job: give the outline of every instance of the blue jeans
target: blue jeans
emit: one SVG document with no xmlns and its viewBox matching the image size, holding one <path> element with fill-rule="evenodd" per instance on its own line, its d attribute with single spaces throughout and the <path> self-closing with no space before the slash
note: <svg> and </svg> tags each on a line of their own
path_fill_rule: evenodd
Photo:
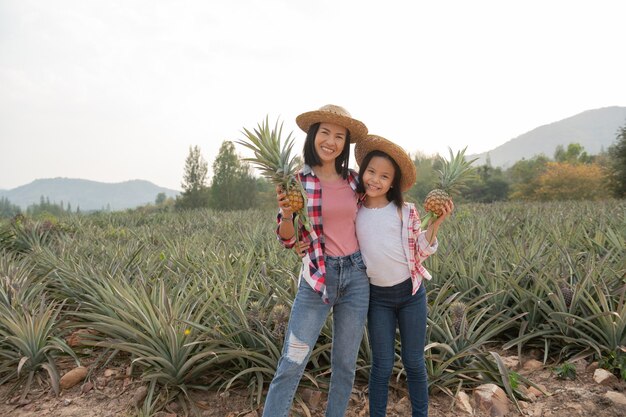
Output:
<svg viewBox="0 0 626 417">
<path fill-rule="evenodd" d="M 263 411 L 263 417 L 287 417 L 298 385 L 323 326 L 332 307 L 333 315 L 333 335 L 331 355 L 331 376 L 326 413 L 326 417 L 344 417 L 354 380 L 357 356 L 364 331 L 369 301 L 369 283 L 361 255 L 358 250 L 354 254 L 342 257 L 325 257 L 326 273 L 325 278 L 330 304 L 325 304 L 317 293 L 302 279 L 292 308 L 282 353 L 275 375 L 270 385 Z"/>
<path fill-rule="evenodd" d="M 412 417 L 428 417 L 428 386 L 424 355 L 426 331 L 427 308 L 426 293 L 423 282 L 415 295 L 411 295 L 412 289 L 411 278 L 392 287 L 370 286 L 370 305 L 368 315 L 368 329 L 373 359 L 369 382 L 369 404 L 371 417 L 385 417 L 386 413 L 389 383 L 395 359 L 396 326 L 400 331 L 402 362 L 406 373 L 412 409 Z"/>
</svg>

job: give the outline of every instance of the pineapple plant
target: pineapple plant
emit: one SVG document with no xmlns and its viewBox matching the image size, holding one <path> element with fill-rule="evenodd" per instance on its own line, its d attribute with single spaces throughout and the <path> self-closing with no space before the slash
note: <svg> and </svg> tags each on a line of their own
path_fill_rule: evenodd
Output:
<svg viewBox="0 0 626 417">
<path fill-rule="evenodd" d="M 242 129 L 246 139 L 235 142 L 253 151 L 255 157 L 244 158 L 244 160 L 255 165 L 262 175 L 274 184 L 279 186 L 286 194 L 291 209 L 294 213 L 294 225 L 299 220 L 304 227 L 310 230 L 306 205 L 306 194 L 296 174 L 302 163 L 298 156 L 291 156 L 293 144 L 292 131 L 283 142 L 281 138 L 282 134 L 282 124 L 277 121 L 273 129 L 270 128 L 268 118 L 263 122 L 258 124 L 256 129 L 251 131 L 246 128 Z"/>
<path fill-rule="evenodd" d="M 474 169 L 471 165 L 476 159 L 469 161 L 465 160 L 465 152 L 467 147 L 455 154 L 449 147 L 450 160 L 446 160 L 440 157 L 441 163 L 441 168 L 437 170 L 439 177 L 437 187 L 428 193 L 424 201 L 424 207 L 426 214 L 422 220 L 422 227 L 426 228 L 429 222 L 436 219 L 443 214 L 443 207 L 452 197 L 456 195 L 463 186 L 465 181 L 473 175 Z"/>
</svg>

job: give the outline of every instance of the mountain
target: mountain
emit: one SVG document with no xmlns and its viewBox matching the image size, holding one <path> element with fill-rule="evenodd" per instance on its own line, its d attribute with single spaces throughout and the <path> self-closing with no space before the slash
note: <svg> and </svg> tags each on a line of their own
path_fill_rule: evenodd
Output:
<svg viewBox="0 0 626 417">
<path fill-rule="evenodd" d="M 615 142 L 618 128 L 626 125 L 626 107 L 613 106 L 599 109 L 589 110 L 562 120 L 536 128 L 513 139 L 485 153 L 468 155 L 468 158 L 478 158 L 477 164 L 485 164 L 488 155 L 492 166 L 507 168 L 523 158 L 529 159 L 536 155 L 543 154 L 552 158 L 557 146 L 562 144 L 565 149 L 569 143 L 578 143 L 583 146 L 587 153 L 593 155 L 605 150 Z"/>
<path fill-rule="evenodd" d="M 52 179 L 39 179 L 25 185 L 9 190 L 0 190 L 0 197 L 6 197 L 11 203 L 19 206 L 23 209 L 32 204 L 38 204 L 42 196 L 59 205 L 62 201 L 66 208 L 69 202 L 73 211 L 79 206 L 81 211 L 108 209 L 113 210 L 121 210 L 135 207 L 149 203 L 154 203 L 157 194 L 165 193 L 167 197 L 175 197 L 180 191 L 160 187 L 148 181 L 140 180 L 134 180 L 118 183 L 105 183 L 81 179 L 56 178 Z"/>
</svg>

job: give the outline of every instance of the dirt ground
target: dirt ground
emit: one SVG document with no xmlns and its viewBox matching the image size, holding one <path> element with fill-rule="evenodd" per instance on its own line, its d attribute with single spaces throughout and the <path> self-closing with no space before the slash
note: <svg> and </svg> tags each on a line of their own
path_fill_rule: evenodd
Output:
<svg viewBox="0 0 626 417">
<path fill-rule="evenodd" d="M 100 371 L 83 383 L 62 392 L 59 397 L 55 397 L 47 387 L 34 387 L 24 401 L 19 402 L 19 394 L 11 395 L 0 404 L 0 417 L 129 417 L 137 415 L 136 409 L 132 406 L 134 397 L 140 388 L 140 382 L 126 377 L 124 365 Z M 557 379 L 549 366 L 526 375 L 535 383 L 543 385 L 550 395 L 537 398 L 534 402 L 522 403 L 522 415 L 511 404 L 510 411 L 506 416 L 561 416 L 626 417 L 626 405 L 618 405 L 604 395 L 608 391 L 626 394 L 626 383 L 622 381 L 608 386 L 602 386 L 593 381 L 593 372 L 581 370 L 574 381 Z M 194 398 L 198 408 L 197 417 L 259 417 L 262 409 L 252 407 L 245 391 L 232 389 L 226 393 L 209 392 L 195 393 Z M 429 416 L 436 417 L 468 415 L 455 408 L 453 399 L 442 393 L 431 395 Z M 388 417 L 410 416 L 410 408 L 405 388 L 401 386 L 391 386 Z M 367 404 L 367 385 L 362 381 L 357 381 L 346 417 L 360 417 L 369 416 Z M 323 393 L 318 401 L 308 401 L 312 406 L 311 417 L 324 417 L 325 397 Z M 175 417 L 184 415 L 175 402 L 165 411 L 158 413 L 156 417 Z M 10 385 L 0 386 L 0 398 L 6 398 Z M 485 412 L 474 409 L 474 416 L 489 416 Z M 295 407 L 292 416 L 305 415 Z M 468 392 L 471 399 L 473 393 Z"/>
</svg>

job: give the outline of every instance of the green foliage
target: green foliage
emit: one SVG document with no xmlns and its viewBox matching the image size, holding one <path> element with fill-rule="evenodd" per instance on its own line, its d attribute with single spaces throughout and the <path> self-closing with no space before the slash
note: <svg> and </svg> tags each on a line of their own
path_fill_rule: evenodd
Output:
<svg viewBox="0 0 626 417">
<path fill-rule="evenodd" d="M 514 371 L 510 371 L 509 374 L 509 383 L 512 389 L 514 389 L 514 390 L 518 388 L 520 383 L 520 374 Z"/>
<path fill-rule="evenodd" d="M 73 356 L 78 365 L 78 360 L 72 351 L 61 337 L 63 332 L 61 319 L 63 303 L 56 301 L 48 302 L 43 283 L 27 260 L 8 253 L 0 251 L 0 310 L 0 385 L 10 381 L 14 382 L 11 392 L 23 383 L 22 401 L 26 396 L 36 376 L 45 370 L 54 391 L 58 396 L 60 376 L 54 360 L 60 352 Z"/>
<path fill-rule="evenodd" d="M 432 189 L 437 179 L 437 174 L 434 168 L 436 157 L 434 156 L 427 156 L 419 153 L 414 156 L 413 161 L 415 165 L 417 173 L 417 178 L 416 182 L 410 190 L 406 194 L 407 200 L 421 203 Z"/>
<path fill-rule="evenodd" d="M 613 194 L 616 198 L 626 198 L 626 126 L 622 126 L 618 131 L 615 143 L 608 149 L 610 170 L 608 175 L 609 179 L 609 184 L 612 190 Z"/>
<path fill-rule="evenodd" d="M 544 171 L 549 160 L 546 156 L 540 155 L 528 160 L 523 159 L 515 163 L 507 172 L 511 182 L 511 188 L 510 199 L 515 200 L 526 200 L 533 199 L 535 189 L 538 188 L 538 178 Z"/>
<path fill-rule="evenodd" d="M 224 141 L 221 146 L 218 155 L 213 164 L 213 175 L 210 193 L 211 193 L 211 200 L 210 207 L 219 210 L 240 210 L 254 208 L 258 206 L 257 195 L 257 180 L 251 175 L 249 164 L 241 162 L 235 150 L 234 144 L 229 141 Z"/>
<path fill-rule="evenodd" d="M 161 192 L 159 193 L 158 193 L 155 199 L 155 204 L 158 205 L 164 204 L 167 198 L 166 194 L 162 192 Z"/>
<path fill-rule="evenodd" d="M 62 201 L 58 204 L 54 202 L 50 204 L 49 198 L 45 198 L 41 196 L 39 204 L 32 204 L 28 206 L 26 210 L 26 214 L 34 218 L 40 219 L 44 219 L 52 217 L 61 217 L 70 213 L 71 213 L 71 205 L 68 204 L 67 210 L 64 206 Z"/>
<path fill-rule="evenodd" d="M 212 296 L 204 297 L 207 289 L 191 283 L 189 279 L 175 281 L 167 284 L 162 280 L 158 282 L 139 281 L 131 283 L 123 281 L 91 280 L 90 296 L 82 309 L 75 316 L 90 323 L 90 327 L 98 332 L 92 339 L 92 343 L 131 354 L 133 365 L 142 368 L 142 380 L 150 385 L 147 403 L 151 403 L 157 387 L 170 394 L 161 400 L 166 403 L 176 396 L 185 397 L 207 370 L 211 368 L 216 357 L 215 346 L 219 344 L 207 333 L 197 333 L 192 326 L 202 324 L 212 304 Z"/>
<path fill-rule="evenodd" d="M 180 209 L 189 209 L 207 207 L 209 203 L 209 190 L 206 184 L 207 180 L 208 165 L 202 156 L 198 146 L 194 146 L 189 148 L 189 153 L 186 159 L 185 164 L 183 180 L 181 184 L 183 191 L 176 201 L 176 207 Z"/>
<path fill-rule="evenodd" d="M 256 181 L 257 189 L 257 193 L 258 208 L 265 210 L 277 210 L 276 194 L 275 185 L 268 180 L 264 178 L 258 178 Z"/>
<path fill-rule="evenodd" d="M 609 352 L 600 359 L 599 364 L 600 367 L 609 371 L 613 373 L 620 378 L 626 382 L 626 347 L 621 347 L 614 351 Z"/>
<path fill-rule="evenodd" d="M 555 151 L 554 156 L 554 162 L 563 162 L 572 164 L 585 163 L 589 163 L 593 162 L 593 157 L 587 154 L 583 146 L 577 143 L 570 143 L 566 150 L 562 145 L 558 145 Z"/>
<path fill-rule="evenodd" d="M 6 197 L 0 197 L 0 218 L 10 218 L 15 216 L 21 213 L 20 207 L 11 203 Z"/>
<path fill-rule="evenodd" d="M 557 379 L 565 380 L 566 379 L 575 380 L 577 375 L 576 366 L 569 362 L 565 362 L 553 368 L 556 375 Z"/>
<path fill-rule="evenodd" d="M 58 219 L 46 213 L 45 220 L 34 220 L 31 218 L 20 214 L 16 216 L 9 222 L 4 225 L 0 225 L 0 250 L 5 250 L 9 252 L 23 253 L 28 252 L 40 247 L 54 244 L 58 237 L 68 231 L 65 224 L 61 223 Z M 43 218 L 43 213 L 39 215 Z"/>
<path fill-rule="evenodd" d="M 488 203 L 499 201 L 504 201 L 508 198 L 509 188 L 509 182 L 507 181 L 501 168 L 494 168 L 488 164 L 476 168 L 476 176 L 468 180 L 466 192 L 463 195 L 463 199 L 471 202 Z"/>
</svg>

